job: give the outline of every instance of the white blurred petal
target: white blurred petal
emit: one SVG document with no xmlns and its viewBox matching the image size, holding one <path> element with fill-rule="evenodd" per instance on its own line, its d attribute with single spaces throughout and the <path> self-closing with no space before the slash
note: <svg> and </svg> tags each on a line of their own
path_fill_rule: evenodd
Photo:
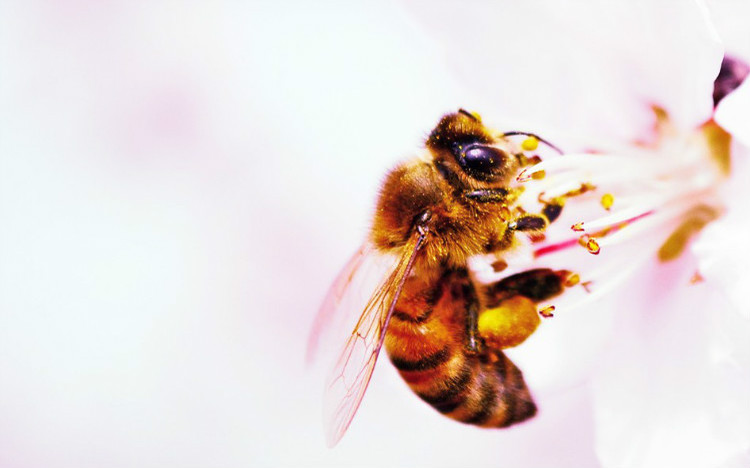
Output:
<svg viewBox="0 0 750 468">
<path fill-rule="evenodd" d="M 415 16 L 427 25 L 428 32 L 442 41 L 451 70 L 477 98 L 468 105 L 512 126 L 533 124 L 534 132 L 553 132 L 557 139 L 569 140 L 572 135 L 586 139 L 611 137 L 628 142 L 648 134 L 650 122 L 648 105 L 655 103 L 667 109 L 680 127 L 691 128 L 708 118 L 712 110 L 711 91 L 723 51 L 702 9 L 693 2 L 671 1 L 657 2 L 643 1 L 574 2 L 517 2 L 513 4 L 486 2 L 443 2 L 412 3 Z"/>
<path fill-rule="evenodd" d="M 623 310 L 618 313 L 617 333 L 613 337 L 609 352 L 601 357 L 606 364 L 594 379 L 595 421 L 597 425 L 597 452 L 605 467 L 650 467 L 673 466 L 705 468 L 722 466 L 750 450 L 750 403 L 747 398 L 750 383 L 747 362 L 741 364 L 726 354 L 727 330 L 720 320 L 726 304 L 705 285 L 689 287 L 676 286 L 672 295 L 653 296 L 650 309 L 642 310 Z M 647 280 L 659 282 L 660 276 L 672 274 L 663 269 L 652 270 Z M 748 329 L 746 325 L 734 338 L 744 333 L 745 341 Z"/>
<path fill-rule="evenodd" d="M 727 54 L 744 60 L 750 63 L 750 34 L 748 34 L 748 23 L 750 20 L 750 2 L 743 0 L 705 0 L 707 5 L 711 19 Z"/>
<path fill-rule="evenodd" d="M 750 273 L 747 268 L 750 263 L 750 245 L 747 240 L 750 236 L 750 223 L 746 203 L 750 194 L 750 162 L 747 158 L 747 149 L 742 154 L 740 145 L 735 145 L 735 152 L 739 157 L 733 158 L 733 176 L 723 189 L 729 204 L 727 213 L 720 219 L 706 227 L 692 249 L 699 260 L 700 273 L 707 281 L 723 290 L 731 302 L 734 309 L 741 313 L 745 318 L 750 319 L 750 302 L 747 295 L 750 290 Z M 728 99 L 737 94 L 733 93 Z M 744 87 L 748 89 L 746 81 Z"/>
<path fill-rule="evenodd" d="M 745 80 L 736 90 L 725 97 L 719 104 L 716 111 L 715 120 L 725 129 L 746 146 L 750 146 L 750 80 Z"/>
</svg>

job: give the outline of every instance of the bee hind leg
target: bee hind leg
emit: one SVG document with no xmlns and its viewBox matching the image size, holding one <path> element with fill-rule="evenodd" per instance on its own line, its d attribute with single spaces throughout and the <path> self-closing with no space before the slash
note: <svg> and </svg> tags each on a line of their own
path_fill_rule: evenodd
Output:
<svg viewBox="0 0 750 468">
<path fill-rule="evenodd" d="M 486 303 L 488 307 L 496 307 L 503 301 L 516 296 L 522 296 L 536 303 L 550 299 L 562 293 L 569 283 L 572 273 L 566 270 L 554 270 L 547 268 L 537 268 L 511 275 L 485 287 L 483 293 Z"/>
<path fill-rule="evenodd" d="M 486 286 L 482 290 L 484 307 L 478 315 L 477 324 L 477 331 L 482 343 L 491 349 L 500 350 L 521 345 L 537 328 L 541 321 L 537 307 L 538 303 L 559 295 L 570 282 L 571 273 L 565 270 L 556 270 L 543 268 L 530 270 L 509 276 L 501 280 Z"/>
</svg>

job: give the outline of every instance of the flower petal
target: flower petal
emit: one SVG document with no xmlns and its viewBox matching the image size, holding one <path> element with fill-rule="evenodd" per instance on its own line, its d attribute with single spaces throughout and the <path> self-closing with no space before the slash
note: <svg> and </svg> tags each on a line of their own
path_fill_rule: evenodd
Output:
<svg viewBox="0 0 750 468">
<path fill-rule="evenodd" d="M 718 105 L 715 116 L 715 120 L 725 129 L 744 144 L 750 147 L 750 80 L 746 80 L 736 90 L 725 97 Z"/>
<path fill-rule="evenodd" d="M 630 466 L 645 467 L 660 466 L 709 467 L 721 466 L 728 460 L 745 452 L 750 448 L 750 407 L 747 400 L 748 379 L 747 368 L 728 356 L 724 347 L 716 345 L 725 342 L 726 329 L 716 322 L 716 314 L 724 304 L 705 284 L 689 287 L 665 283 L 663 278 L 674 277 L 675 270 L 684 269 L 684 264 L 653 269 L 641 279 L 664 288 L 668 287 L 674 294 L 653 296 L 648 309 L 621 311 L 609 353 L 604 357 L 608 364 L 594 378 L 595 418 L 597 429 L 597 452 L 604 465 L 613 467 Z"/>
<path fill-rule="evenodd" d="M 596 3 L 545 2 L 543 8 L 532 2 L 503 3 L 477 2 L 457 4 L 443 2 L 414 7 L 415 15 L 427 25 L 430 33 L 442 39 L 450 67 L 475 96 L 470 104 L 500 122 L 499 117 L 516 125 L 533 122 L 535 132 L 565 131 L 557 140 L 578 136 L 616 137 L 622 141 L 630 141 L 645 134 L 651 121 L 649 105 L 656 103 L 667 109 L 680 126 L 691 128 L 709 117 L 711 112 L 711 91 L 723 52 L 703 10 L 691 2 L 651 2 L 644 0 Z"/>
</svg>

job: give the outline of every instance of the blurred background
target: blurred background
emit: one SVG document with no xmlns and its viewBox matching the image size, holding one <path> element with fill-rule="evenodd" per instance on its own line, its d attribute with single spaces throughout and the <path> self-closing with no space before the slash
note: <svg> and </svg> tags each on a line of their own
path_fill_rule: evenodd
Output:
<svg viewBox="0 0 750 468">
<path fill-rule="evenodd" d="M 539 420 L 510 431 L 481 431 L 443 418 L 413 396 L 389 365 L 378 366 L 365 402 L 344 441 L 333 451 L 325 447 L 320 413 L 323 374 L 304 365 L 305 340 L 317 308 L 336 273 L 366 236 L 375 194 L 385 170 L 417 149 L 439 116 L 460 106 L 482 110 L 481 99 L 455 81 L 440 47 L 417 20 L 419 7 L 407 9 L 397 2 L 208 2 L 72 1 L 0 2 L 0 467 L 467 466 L 596 466 L 586 387 L 551 398 Z M 456 24 L 456 33 L 473 34 L 467 24 Z"/>
</svg>

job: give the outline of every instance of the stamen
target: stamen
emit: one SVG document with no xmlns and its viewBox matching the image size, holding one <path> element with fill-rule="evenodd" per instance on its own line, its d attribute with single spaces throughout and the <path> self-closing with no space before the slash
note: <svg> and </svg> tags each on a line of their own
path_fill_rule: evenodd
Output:
<svg viewBox="0 0 750 468">
<path fill-rule="evenodd" d="M 545 255 L 554 253 L 569 248 L 578 244 L 580 239 L 574 238 L 559 243 L 543 246 L 537 249 L 533 253 L 533 257 L 538 258 Z"/>
<path fill-rule="evenodd" d="M 594 255 L 598 255 L 600 252 L 600 246 L 596 239 L 592 237 L 586 241 L 586 247 L 590 253 Z"/>
<path fill-rule="evenodd" d="M 611 168 L 615 164 L 621 170 L 626 168 L 643 171 L 643 163 L 636 158 L 630 158 L 618 156 L 583 153 L 577 154 L 567 154 L 562 157 L 549 158 L 544 160 L 538 164 L 527 169 L 534 172 L 539 170 L 558 171 L 568 171 L 572 170 L 579 171 L 590 170 L 605 167 Z"/>
<path fill-rule="evenodd" d="M 546 318 L 550 318 L 554 316 L 553 311 L 555 310 L 555 306 L 553 305 L 549 305 L 539 310 L 539 314 L 543 317 Z"/>
<path fill-rule="evenodd" d="M 564 283 L 566 287 L 570 287 L 574 286 L 580 282 L 580 276 L 576 273 L 572 273 L 565 281 L 565 283 Z"/>
<path fill-rule="evenodd" d="M 542 171 L 537 171 L 531 174 L 531 178 L 535 180 L 539 180 L 543 179 L 546 175 L 546 173 L 543 169 Z"/>
<path fill-rule="evenodd" d="M 663 257 L 672 258 L 680 253 L 691 235 L 714 218 L 710 216 L 691 216 L 696 207 L 707 206 L 714 209 L 706 213 L 719 213 L 715 188 L 723 176 L 710 153 L 720 146 L 701 127 L 693 133 L 683 134 L 673 131 L 664 134 L 654 143 L 647 146 L 626 145 L 621 153 L 580 153 L 549 157 L 532 166 L 527 166 L 517 175 L 517 181 L 524 184 L 518 203 L 531 213 L 543 212 L 552 203 L 560 206 L 559 221 L 551 223 L 544 232 L 546 239 L 537 243 L 529 242 L 532 262 L 544 256 L 546 262 L 577 270 L 561 279 L 565 287 L 582 286 L 568 290 L 556 304 L 560 312 L 587 302 L 610 290 L 651 259 L 656 259 L 661 246 Z M 549 306 L 538 310 L 542 317 L 552 316 L 555 307 Z M 519 267 L 510 262 L 514 270 Z"/>
<path fill-rule="evenodd" d="M 604 217 L 591 221 L 584 222 L 580 222 L 570 227 L 575 231 L 586 231 L 590 233 L 602 229 L 611 229 L 616 226 L 624 227 L 624 225 L 629 224 L 643 217 L 647 216 L 653 212 L 653 210 L 645 211 L 645 213 L 642 206 L 629 209 L 624 209 L 609 216 Z"/>
<path fill-rule="evenodd" d="M 516 182 L 522 183 L 526 182 L 535 178 L 534 176 L 537 172 L 528 172 L 528 168 L 525 168 L 520 172 L 516 178 Z M 538 164 L 534 166 L 531 167 L 536 167 Z"/>
</svg>

